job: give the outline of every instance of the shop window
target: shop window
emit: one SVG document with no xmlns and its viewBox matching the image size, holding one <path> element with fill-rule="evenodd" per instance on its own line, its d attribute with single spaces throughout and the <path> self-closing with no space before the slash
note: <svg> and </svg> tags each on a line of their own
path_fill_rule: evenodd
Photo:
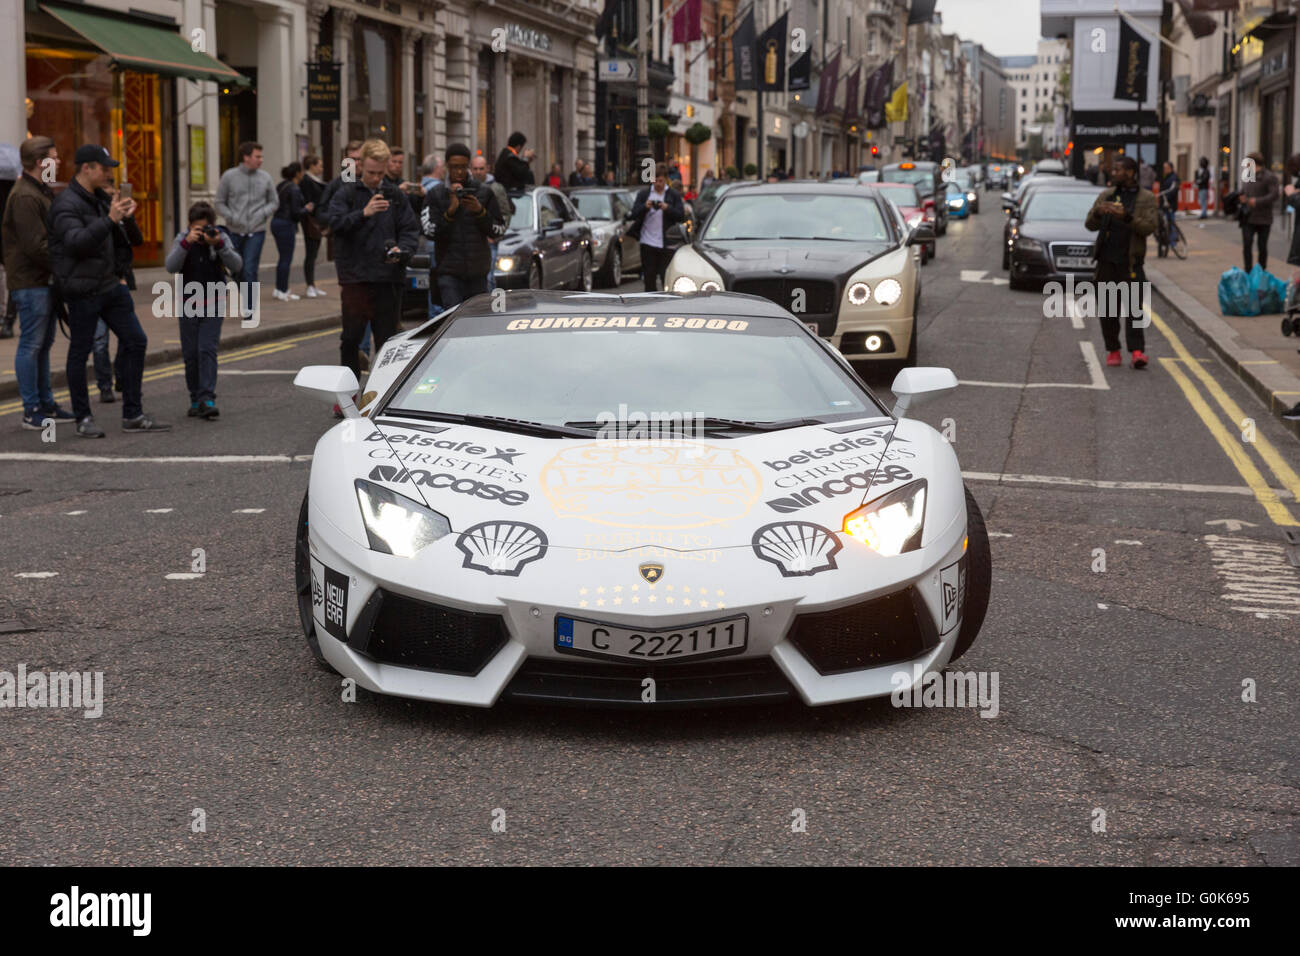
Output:
<svg viewBox="0 0 1300 956">
<path fill-rule="evenodd" d="M 399 106 L 396 71 L 398 46 L 395 27 L 358 18 L 354 23 L 349 71 L 350 93 L 348 122 L 350 139 L 380 138 L 392 143 L 397 143 Z"/>
</svg>

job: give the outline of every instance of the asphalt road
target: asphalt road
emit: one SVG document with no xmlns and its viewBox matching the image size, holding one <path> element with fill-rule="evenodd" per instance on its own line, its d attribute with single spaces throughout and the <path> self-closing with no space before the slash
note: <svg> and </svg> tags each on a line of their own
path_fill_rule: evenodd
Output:
<svg viewBox="0 0 1300 956">
<path fill-rule="evenodd" d="M 993 534 L 994 593 L 982 636 L 960 667 L 999 674 L 1000 712 L 990 720 L 974 709 L 894 709 L 887 701 L 817 710 L 800 705 L 688 712 L 601 712 L 506 705 L 484 712 L 371 696 L 343 703 L 337 679 L 313 667 L 297 625 L 292 576 L 293 529 L 316 437 L 333 424 L 328 409 L 289 387 L 294 369 L 337 359 L 333 332 L 260 347 L 223 361 L 219 422 L 186 419 L 183 380 L 173 367 L 149 369 L 145 408 L 177 424 L 170 435 L 122 435 L 114 406 L 99 411 L 110 437 L 90 443 L 63 432 L 53 444 L 18 429 L 18 412 L 0 408 L 0 670 L 103 670 L 105 704 L 98 720 L 65 710 L 0 709 L 0 862 L 9 864 L 456 863 L 858 863 L 1297 864 L 1299 571 L 1284 560 L 1282 528 L 1300 519 L 1300 447 L 1173 316 L 1150 332 L 1151 369 L 1089 369 L 1085 353 L 1102 354 L 1096 323 L 1045 317 L 1041 293 L 1009 291 L 999 269 L 1000 214 L 988 193 L 982 215 L 953 225 L 923 277 L 920 362 L 951 367 L 969 383 L 918 412 L 950 435 Z M 1243 443 L 1240 416 L 1257 419 L 1255 441 Z M 202 577 L 169 579 L 193 571 L 195 548 L 206 558 Z M 196 808 L 207 829 L 193 833 Z M 807 831 L 791 831 L 799 810 Z"/>
</svg>

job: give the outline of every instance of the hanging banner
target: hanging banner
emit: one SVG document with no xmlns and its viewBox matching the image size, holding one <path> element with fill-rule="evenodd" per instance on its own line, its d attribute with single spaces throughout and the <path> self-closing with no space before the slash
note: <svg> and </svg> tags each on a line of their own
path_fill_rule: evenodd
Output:
<svg viewBox="0 0 1300 956">
<path fill-rule="evenodd" d="M 752 90 L 757 88 L 756 84 L 757 78 L 755 70 L 755 28 L 752 10 L 735 29 L 732 37 L 735 89 L 740 90 Z"/>
<path fill-rule="evenodd" d="M 830 112 L 834 107 L 838 83 L 838 77 L 841 53 L 837 52 L 830 62 L 823 67 L 820 79 L 818 100 L 815 113 L 820 116 Z"/>
<path fill-rule="evenodd" d="M 811 83 L 811 49 L 797 59 L 790 67 L 788 90 L 793 91 L 801 91 L 810 89 Z"/>
<path fill-rule="evenodd" d="M 1146 99 L 1148 88 L 1148 68 L 1150 52 L 1150 42 L 1134 29 L 1125 19 L 1121 18 L 1119 35 L 1120 45 L 1115 91 L 1115 99 L 1130 100 L 1140 103 Z"/>
<path fill-rule="evenodd" d="M 758 87 L 758 91 L 784 91 L 786 87 L 786 45 L 789 15 L 787 11 L 760 36 L 755 47 Z"/>
</svg>

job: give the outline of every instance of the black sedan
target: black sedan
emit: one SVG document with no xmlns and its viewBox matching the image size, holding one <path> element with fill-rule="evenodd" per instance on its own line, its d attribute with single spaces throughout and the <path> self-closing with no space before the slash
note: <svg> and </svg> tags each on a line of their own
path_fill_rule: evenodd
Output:
<svg viewBox="0 0 1300 956">
<path fill-rule="evenodd" d="M 592 227 L 562 192 L 549 187 L 535 186 L 510 194 L 516 209 L 499 244 L 499 254 L 494 275 L 496 287 L 507 289 L 576 289 L 591 291 L 593 284 L 594 256 Z"/>
<path fill-rule="evenodd" d="M 1088 187 L 1090 184 L 1083 180 L 1052 175 L 1035 178 L 1027 178 L 1011 193 L 1003 193 L 1001 197 L 1003 210 L 1006 215 L 1004 221 L 1001 268 L 1010 269 L 1010 256 L 1013 233 L 1020 221 L 1022 210 L 1034 191 L 1042 190 L 1068 189 Z"/>
<path fill-rule="evenodd" d="M 632 210 L 623 187 L 580 187 L 569 191 L 568 196 L 579 212 L 590 223 L 592 230 L 593 257 L 597 286 L 618 288 L 626 274 L 638 272 L 641 267 L 640 246 L 636 239 L 628 235 L 629 224 L 626 218 Z"/>
<path fill-rule="evenodd" d="M 1088 231 L 1084 224 L 1089 211 L 1103 188 L 1081 183 L 1075 188 L 1043 189 L 1032 190 L 1024 203 L 1019 221 L 1013 229 L 1010 253 L 1010 284 L 1012 289 L 1027 288 L 1049 280 L 1064 281 L 1066 274 L 1091 275 L 1095 264 L 1093 252 L 1096 234 Z"/>
</svg>

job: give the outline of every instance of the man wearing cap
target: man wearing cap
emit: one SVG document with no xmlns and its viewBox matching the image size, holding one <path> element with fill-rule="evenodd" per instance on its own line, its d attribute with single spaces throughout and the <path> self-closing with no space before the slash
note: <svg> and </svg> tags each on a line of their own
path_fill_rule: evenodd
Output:
<svg viewBox="0 0 1300 956">
<path fill-rule="evenodd" d="M 169 431 L 171 426 L 156 421 L 142 409 L 142 380 L 147 338 L 135 313 L 129 286 L 133 246 L 143 240 L 133 215 L 137 205 L 133 199 L 120 197 L 113 185 L 111 169 L 120 165 L 102 146 L 85 145 L 77 149 L 74 156 L 75 175 L 66 189 L 53 200 L 48 217 L 50 263 L 57 287 L 68 308 L 70 335 L 66 374 L 79 437 L 102 438 L 105 434 L 91 416 L 86 376 L 86 361 L 92 350 L 96 326 L 101 317 L 119 341 L 119 372 L 123 388 L 123 430 L 129 432 Z"/>
</svg>

